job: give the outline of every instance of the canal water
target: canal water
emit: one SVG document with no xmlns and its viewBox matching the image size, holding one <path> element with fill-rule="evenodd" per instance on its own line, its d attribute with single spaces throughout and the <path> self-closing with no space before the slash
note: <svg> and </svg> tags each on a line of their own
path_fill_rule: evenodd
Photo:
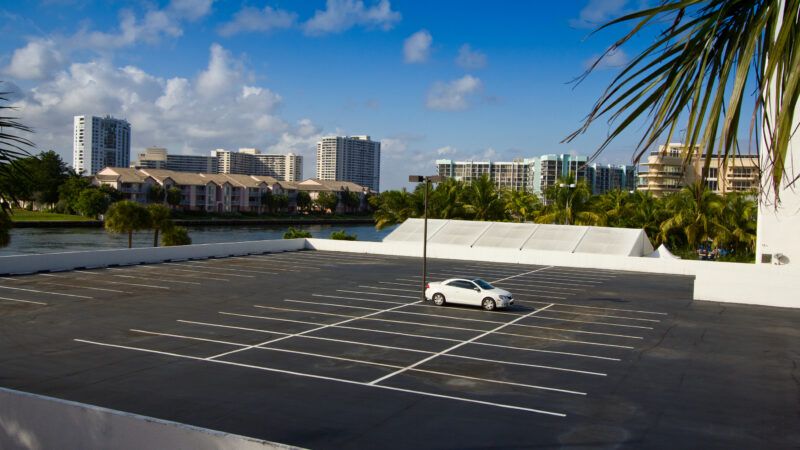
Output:
<svg viewBox="0 0 800 450">
<path fill-rule="evenodd" d="M 108 249 L 127 248 L 127 234 L 109 234 L 102 228 L 19 228 L 11 230 L 11 242 L 9 246 L 0 249 L 0 256 Z M 193 244 L 281 239 L 288 226 L 265 225 L 263 226 L 234 226 L 188 227 Z M 356 234 L 359 241 L 380 241 L 396 227 L 388 227 L 377 231 L 373 225 L 365 224 L 363 225 L 296 225 L 297 229 L 308 231 L 316 238 L 328 238 L 333 231 L 344 230 L 349 234 Z M 133 247 L 150 247 L 153 243 L 153 231 L 146 230 L 133 234 Z"/>
</svg>

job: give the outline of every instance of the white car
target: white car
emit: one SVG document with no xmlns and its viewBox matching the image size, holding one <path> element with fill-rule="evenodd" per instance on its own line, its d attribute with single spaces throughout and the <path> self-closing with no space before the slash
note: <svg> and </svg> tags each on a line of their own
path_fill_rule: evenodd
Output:
<svg viewBox="0 0 800 450">
<path fill-rule="evenodd" d="M 442 306 L 448 303 L 480 306 L 489 311 L 499 308 L 503 308 L 512 305 L 514 301 L 511 293 L 505 290 L 497 288 L 482 279 L 454 278 L 439 282 L 431 282 L 426 284 L 425 297 L 432 300 L 438 306 Z"/>
</svg>

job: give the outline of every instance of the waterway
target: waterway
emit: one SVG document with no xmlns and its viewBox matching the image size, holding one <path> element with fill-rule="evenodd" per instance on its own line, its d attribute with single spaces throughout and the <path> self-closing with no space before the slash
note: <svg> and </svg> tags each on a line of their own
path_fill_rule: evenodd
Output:
<svg viewBox="0 0 800 450">
<path fill-rule="evenodd" d="M 127 235 L 111 234 L 100 228 L 18 228 L 11 230 L 11 242 L 9 246 L 0 249 L 0 256 L 64 252 L 122 248 L 127 248 Z M 281 239 L 288 226 L 284 225 L 265 225 L 261 226 L 232 226 L 188 227 L 193 244 Z M 344 230 L 349 234 L 356 234 L 359 241 L 379 241 L 396 227 L 387 227 L 382 230 L 376 230 L 372 224 L 361 225 L 299 225 L 294 228 L 308 231 L 316 238 L 328 238 L 333 231 Z M 150 247 L 153 243 L 153 231 L 146 230 L 133 234 L 133 247 Z"/>
</svg>

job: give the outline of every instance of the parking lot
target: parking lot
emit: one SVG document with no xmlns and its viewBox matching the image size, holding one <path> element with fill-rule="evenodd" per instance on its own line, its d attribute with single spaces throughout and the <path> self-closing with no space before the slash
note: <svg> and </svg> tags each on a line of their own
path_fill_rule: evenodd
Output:
<svg viewBox="0 0 800 450">
<path fill-rule="evenodd" d="M 7 387 L 310 448 L 375 447 L 392 448 L 425 447 L 626 446 L 675 447 L 684 442 L 702 446 L 797 444 L 798 358 L 800 353 L 798 311 L 692 301 L 692 278 L 588 269 L 441 260 L 429 260 L 429 278 L 435 281 L 457 276 L 478 276 L 514 293 L 514 307 L 490 312 L 466 306 L 438 306 L 420 300 L 421 261 L 415 258 L 309 251 L 303 251 L 0 278 L 1 385 Z"/>
</svg>

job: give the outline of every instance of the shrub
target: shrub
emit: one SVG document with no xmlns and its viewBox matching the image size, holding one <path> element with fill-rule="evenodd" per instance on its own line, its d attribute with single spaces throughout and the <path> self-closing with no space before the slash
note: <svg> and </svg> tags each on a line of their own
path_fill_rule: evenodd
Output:
<svg viewBox="0 0 800 450">
<path fill-rule="evenodd" d="M 294 227 L 290 227 L 287 231 L 283 236 L 284 239 L 307 238 L 311 238 L 312 236 L 310 232 L 302 230 L 295 229 Z"/>
<path fill-rule="evenodd" d="M 340 231 L 335 231 L 330 235 L 330 239 L 337 240 L 344 240 L 353 241 L 357 240 L 357 235 L 354 234 L 352 235 L 346 233 L 345 230 L 338 230 Z"/>
<path fill-rule="evenodd" d="M 177 226 L 173 226 L 169 228 L 164 230 L 162 236 L 162 242 L 164 246 L 169 246 L 190 245 L 192 242 L 187 230 L 185 227 Z"/>
</svg>

